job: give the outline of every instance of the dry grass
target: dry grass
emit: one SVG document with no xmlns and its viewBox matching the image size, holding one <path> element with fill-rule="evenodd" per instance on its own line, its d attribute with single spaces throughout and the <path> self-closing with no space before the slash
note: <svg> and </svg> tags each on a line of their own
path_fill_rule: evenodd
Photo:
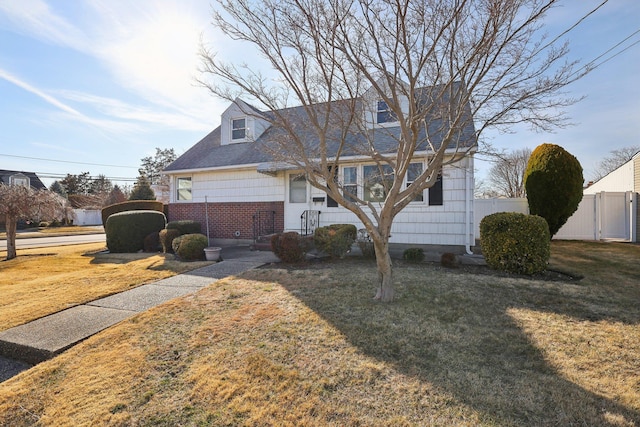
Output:
<svg viewBox="0 0 640 427">
<path fill-rule="evenodd" d="M 24 250 L 20 250 L 18 258 L 8 261 L 0 261 L 0 331 L 16 326 L 64 309 L 167 277 L 188 270 L 200 267 L 211 263 L 181 263 L 173 260 L 173 255 L 155 254 L 115 254 L 103 253 L 104 243 L 88 244 Z"/>
<path fill-rule="evenodd" d="M 638 260 L 640 246 L 597 244 L 593 247 L 561 242 L 553 246 L 555 267 L 582 271 L 586 277 L 578 282 L 552 282 L 512 277 L 502 277 L 445 269 L 432 265 L 403 265 L 396 269 L 397 302 L 385 305 L 372 302 L 373 264 L 355 260 L 297 269 L 260 269 L 220 281 L 193 295 L 167 303 L 97 335 L 56 358 L 39 365 L 0 385 L 0 425 L 129 425 L 152 426 L 197 425 L 227 426 L 248 425 L 418 426 L 431 425 L 581 425 L 640 426 L 639 306 L 625 301 L 640 296 L 639 274 L 622 259 Z M 607 264 L 620 262 L 614 281 L 609 282 Z M 596 256 L 582 259 L 581 250 Z M 594 264 L 589 271 L 581 263 Z"/>
</svg>

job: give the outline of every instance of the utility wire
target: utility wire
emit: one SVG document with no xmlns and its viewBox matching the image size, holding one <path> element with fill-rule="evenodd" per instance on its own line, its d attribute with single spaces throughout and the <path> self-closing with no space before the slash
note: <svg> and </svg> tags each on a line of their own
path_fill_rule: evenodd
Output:
<svg viewBox="0 0 640 427">
<path fill-rule="evenodd" d="M 61 160 L 40 158 L 23 156 L 16 155 L 4 154 L 0 153 L 0 156 L 7 157 L 27 159 L 34 160 L 38 160 L 52 162 L 65 163 L 85 165 L 96 166 L 113 167 L 117 168 L 138 169 L 137 167 L 129 166 L 114 165 L 93 163 L 80 162 Z"/>
</svg>

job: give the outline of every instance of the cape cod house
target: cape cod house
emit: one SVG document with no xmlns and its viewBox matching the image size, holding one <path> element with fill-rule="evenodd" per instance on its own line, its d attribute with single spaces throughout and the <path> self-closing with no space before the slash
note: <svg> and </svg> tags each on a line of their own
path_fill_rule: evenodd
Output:
<svg viewBox="0 0 640 427">
<path fill-rule="evenodd" d="M 259 236 L 282 231 L 312 232 L 315 227 L 339 223 L 353 223 L 359 230 L 363 226 L 353 213 L 339 205 L 325 193 L 311 186 L 300 169 L 283 161 L 266 148 L 283 133 L 271 125 L 271 112 L 263 112 L 237 98 L 222 114 L 220 125 L 167 167 L 163 172 L 170 176 L 171 190 L 168 217 L 169 221 L 187 219 L 200 221 L 214 244 L 250 243 Z M 447 246 L 449 251 L 469 251 L 474 242 L 473 205 L 473 156 L 476 145 L 475 130 L 469 112 L 466 124 L 457 139 L 462 142 L 463 154 L 453 147 L 447 152 L 449 157 L 457 156 L 458 162 L 444 166 L 437 183 L 425 191 L 396 216 L 389 244 Z M 379 204 L 384 198 L 384 188 L 372 177 L 377 169 L 371 158 L 360 154 L 357 149 L 342 148 L 338 177 L 345 192 L 354 192 L 364 200 Z M 369 114 L 371 140 L 378 152 L 395 153 L 394 134 L 397 139 L 398 124 L 384 102 L 375 99 L 361 102 L 365 114 Z M 425 169 L 427 160 L 433 153 L 425 142 L 416 151 L 406 180 Z M 277 111 L 282 114 L 298 115 L 305 121 L 304 107 L 294 107 Z M 310 134 L 305 136 L 307 146 L 312 151 L 317 138 Z M 355 142 L 361 135 L 353 131 L 346 139 Z M 427 127 L 437 129 L 439 123 L 429 123 Z"/>
</svg>

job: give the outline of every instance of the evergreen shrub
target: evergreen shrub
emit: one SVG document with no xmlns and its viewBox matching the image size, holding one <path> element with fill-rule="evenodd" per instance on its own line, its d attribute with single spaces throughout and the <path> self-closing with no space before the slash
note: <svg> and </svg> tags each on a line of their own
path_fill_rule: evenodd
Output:
<svg viewBox="0 0 640 427">
<path fill-rule="evenodd" d="M 178 230 L 182 234 L 199 234 L 202 232 L 201 227 L 201 223 L 196 221 L 190 220 L 181 220 L 177 221 L 172 221 L 167 224 L 166 229 L 173 229 Z"/>
<path fill-rule="evenodd" d="M 403 253 L 403 258 L 405 261 L 412 262 L 416 263 L 424 261 L 425 257 L 425 256 L 424 252 L 422 248 L 407 248 Z"/>
<path fill-rule="evenodd" d="M 285 232 L 272 235 L 271 240 L 271 245 L 272 251 L 283 263 L 303 263 L 306 259 L 306 254 L 308 251 L 310 246 L 308 240 L 296 232 Z"/>
<path fill-rule="evenodd" d="M 164 212 L 164 206 L 162 202 L 153 200 L 136 200 L 134 201 L 129 201 L 113 204 L 105 207 L 101 210 L 102 224 L 106 227 L 107 220 L 110 215 L 121 212 L 140 210 L 151 210 L 160 212 Z"/>
<path fill-rule="evenodd" d="M 144 249 L 144 238 L 151 233 L 158 232 L 164 228 L 166 223 L 166 218 L 163 213 L 153 210 L 136 210 L 116 213 L 109 216 L 105 227 L 107 246 L 110 251 L 114 253 L 132 253 Z"/>
<path fill-rule="evenodd" d="M 356 239 L 357 233 L 357 228 L 351 224 L 333 224 L 331 225 L 317 228 L 314 233 L 314 243 L 316 248 L 324 252 L 333 258 L 342 258 L 349 252 Z"/>
<path fill-rule="evenodd" d="M 204 248 L 208 247 L 209 244 L 207 236 L 197 233 L 192 234 L 185 234 L 174 240 L 174 242 L 179 239 L 179 244 L 177 245 L 176 252 L 180 259 L 189 261 L 192 260 L 200 260 L 204 259 Z"/>
<path fill-rule="evenodd" d="M 550 255 L 550 235 L 548 225 L 543 217 L 511 212 L 501 212 L 484 217 L 480 224 L 481 245 L 483 254 L 488 265 L 493 269 L 519 274 L 531 275 L 543 272 L 546 268 Z"/>
<path fill-rule="evenodd" d="M 583 195 L 583 170 L 578 160 L 560 146 L 552 144 L 542 144 L 531 153 L 524 176 L 524 181 L 530 214 L 541 216 L 547 221 L 551 237 L 555 235 L 577 209 Z"/>
<path fill-rule="evenodd" d="M 144 252 L 154 253 L 159 251 L 160 247 L 159 232 L 155 231 L 145 237 L 143 245 Z"/>
</svg>

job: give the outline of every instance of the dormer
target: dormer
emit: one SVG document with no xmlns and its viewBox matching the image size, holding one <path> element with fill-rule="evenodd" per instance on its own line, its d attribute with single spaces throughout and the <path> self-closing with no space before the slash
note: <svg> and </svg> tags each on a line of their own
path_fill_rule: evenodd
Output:
<svg viewBox="0 0 640 427">
<path fill-rule="evenodd" d="M 368 128 L 385 127 L 393 127 L 398 126 L 398 120 L 397 116 L 388 105 L 381 92 L 373 86 L 363 94 L 364 108 L 364 119 Z M 409 111 L 409 102 L 407 97 L 403 95 L 398 95 L 401 109 L 404 113 Z M 381 78 L 378 82 L 384 94 L 388 97 L 392 94 L 386 79 Z"/>
<path fill-rule="evenodd" d="M 18 174 L 11 175 L 9 179 L 9 181 L 10 185 L 15 186 L 19 186 L 30 187 L 30 178 L 27 176 L 21 173 L 16 173 Z"/>
<path fill-rule="evenodd" d="M 221 145 L 225 145 L 237 143 L 244 143 L 257 140 L 269 126 L 269 123 L 261 112 L 257 109 L 238 98 L 236 98 L 234 102 L 223 112 L 221 120 Z"/>
</svg>

